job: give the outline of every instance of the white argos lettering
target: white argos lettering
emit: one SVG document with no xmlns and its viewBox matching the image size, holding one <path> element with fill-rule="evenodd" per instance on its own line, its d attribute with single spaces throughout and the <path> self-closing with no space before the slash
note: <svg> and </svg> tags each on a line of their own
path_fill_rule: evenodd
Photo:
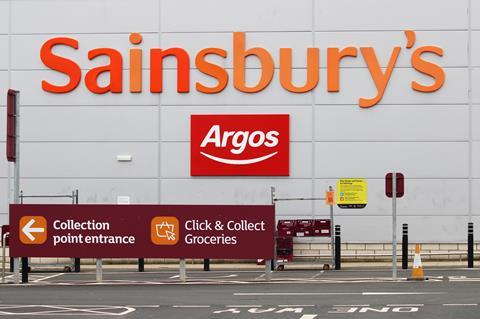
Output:
<svg viewBox="0 0 480 319">
<path fill-rule="evenodd" d="M 212 144 L 216 147 L 230 147 L 229 151 L 233 154 L 238 155 L 242 154 L 246 150 L 247 146 L 253 148 L 258 148 L 264 146 L 270 148 L 277 146 L 279 142 L 279 132 L 274 130 L 266 132 L 258 130 L 252 132 L 248 131 L 225 131 L 222 133 L 220 125 L 213 125 L 208 132 L 200 145 L 201 148 L 206 148 L 208 144 Z M 243 159 L 239 160 L 235 159 L 227 159 L 215 156 L 204 152 L 199 152 L 204 156 L 218 162 L 235 165 L 242 165 L 251 164 L 263 161 L 276 155 L 279 152 L 274 152 L 263 156 L 250 159 Z"/>
<path fill-rule="evenodd" d="M 237 155 L 243 153 L 248 145 L 253 148 L 261 147 L 263 145 L 270 148 L 277 146 L 279 141 L 278 138 L 280 134 L 279 132 L 273 130 L 266 133 L 258 130 L 253 132 L 245 131 L 224 131 L 222 136 L 220 125 L 213 125 L 209 130 L 202 142 L 200 146 L 202 148 L 206 147 L 208 144 L 213 143 L 217 147 L 229 147 L 229 140 L 231 137 L 231 142 L 232 148 L 230 152 Z"/>
</svg>

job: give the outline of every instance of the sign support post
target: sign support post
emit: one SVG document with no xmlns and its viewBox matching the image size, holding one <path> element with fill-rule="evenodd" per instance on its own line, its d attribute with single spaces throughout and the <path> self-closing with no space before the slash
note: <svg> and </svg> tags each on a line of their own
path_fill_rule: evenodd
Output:
<svg viewBox="0 0 480 319">
<path fill-rule="evenodd" d="M 266 281 L 270 281 L 272 276 L 271 264 L 271 260 L 265 260 L 265 279 Z"/>
<path fill-rule="evenodd" d="M 397 214 L 396 210 L 397 188 L 397 173 L 393 171 L 392 176 L 392 280 L 397 280 Z"/>
<path fill-rule="evenodd" d="M 273 259 L 270 264 L 271 264 L 271 269 L 272 271 L 276 269 L 277 269 L 277 261 L 278 263 L 277 254 L 277 244 L 276 240 L 278 233 L 276 229 L 274 231 L 274 255 Z M 275 207 L 276 209 L 275 202 L 276 188 L 272 186 L 270 189 L 271 191 L 271 205 L 275 206 L 274 207 L 275 214 L 276 214 Z"/>
<path fill-rule="evenodd" d="M 400 198 L 404 196 L 404 175 L 401 173 L 395 172 L 391 172 L 386 174 L 385 179 L 385 193 L 387 197 L 392 198 L 392 280 L 397 280 L 397 202 L 397 198 Z"/>
<path fill-rule="evenodd" d="M 15 147 L 14 158 L 14 191 L 13 195 L 15 205 L 20 203 L 19 197 L 20 199 L 20 109 L 19 104 L 20 96 L 19 91 L 9 90 L 8 93 L 8 100 L 7 104 L 11 103 L 11 101 L 14 101 L 13 105 L 9 107 L 14 107 L 14 121 L 13 121 L 15 129 L 14 130 L 14 143 Z M 19 285 L 20 279 L 20 260 L 18 256 L 13 259 L 14 268 L 13 266 L 14 274 L 14 283 Z M 11 156 L 13 154 L 7 154 L 7 156 Z M 8 158 L 9 162 L 13 159 Z M 7 131 L 7 136 L 9 133 Z"/>
<path fill-rule="evenodd" d="M 331 248 L 332 264 L 332 268 L 334 267 L 335 263 L 335 258 L 334 247 L 335 243 L 334 234 L 334 221 L 333 208 L 333 204 L 328 206 L 330 206 L 330 215 L 331 225 L 330 229 L 331 241 Z M 329 192 L 331 192 L 333 191 L 333 187 L 331 186 L 329 186 Z"/>
<path fill-rule="evenodd" d="M 98 283 L 102 282 L 103 273 L 102 266 L 102 260 L 101 258 L 97 258 L 96 261 L 96 280 Z"/>
<path fill-rule="evenodd" d="M 186 263 L 185 259 L 180 259 L 179 266 L 179 278 L 181 282 L 185 282 L 186 280 Z"/>
</svg>

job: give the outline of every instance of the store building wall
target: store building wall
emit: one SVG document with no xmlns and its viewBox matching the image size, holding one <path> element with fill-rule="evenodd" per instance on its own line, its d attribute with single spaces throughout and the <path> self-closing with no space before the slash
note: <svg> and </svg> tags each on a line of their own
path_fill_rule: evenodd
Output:
<svg viewBox="0 0 480 319">
<path fill-rule="evenodd" d="M 22 188 L 26 194 L 58 194 L 80 189 L 80 203 L 116 203 L 117 196 L 131 196 L 131 203 L 150 203 L 269 204 L 271 186 L 275 186 L 279 197 L 322 196 L 328 185 L 335 186 L 339 177 L 366 177 L 369 185 L 368 207 L 362 210 L 335 210 L 337 223 L 343 226 L 344 240 L 348 242 L 388 242 L 391 237 L 391 202 L 384 195 L 384 174 L 389 171 L 402 171 L 406 177 L 406 195 L 398 203 L 399 224 L 409 222 L 412 240 L 434 242 L 465 242 L 467 221 L 480 223 L 480 145 L 480 4 L 472 0 L 377 1 L 253 0 L 232 1 L 210 0 L 195 1 L 117 0 L 15 0 L 0 2 L 0 138 L 5 141 L 5 95 L 8 87 L 21 90 Z M 291 130 L 290 176 L 286 178 L 240 177 L 189 177 L 189 117 L 195 113 L 289 113 Z M 176 93 L 176 62 L 170 58 L 165 61 L 164 93 L 149 93 L 149 48 L 181 46 L 193 56 L 204 47 L 222 47 L 229 53 L 226 60 L 215 60 L 231 73 L 233 31 L 246 31 L 247 47 L 259 46 L 268 49 L 274 58 L 276 67 L 274 78 L 268 88 L 256 94 L 237 92 L 230 81 L 225 90 L 217 94 L 204 94 L 193 90 L 185 94 Z M 79 41 L 79 49 L 61 48 L 55 52 L 76 61 L 83 71 L 107 63 L 105 59 L 87 60 L 88 49 L 110 47 L 121 51 L 124 58 L 124 93 L 95 95 L 82 84 L 69 94 L 53 94 L 42 91 L 41 80 L 62 83 L 66 77 L 45 67 L 40 59 L 40 48 L 46 40 L 58 36 L 73 37 Z M 370 109 L 360 109 L 358 98 L 375 96 L 376 90 L 362 56 L 342 60 L 340 76 L 340 93 L 328 93 L 326 87 L 326 47 L 373 46 L 382 66 L 386 67 L 394 46 L 401 46 L 401 52 L 382 101 Z M 430 55 L 429 59 L 442 66 L 446 76 L 445 85 L 435 93 L 419 93 L 411 89 L 411 80 L 430 84 L 432 79 L 412 69 L 410 60 L 413 49 L 407 49 L 404 30 L 416 30 L 416 46 L 435 45 L 444 49 L 444 57 Z M 306 72 L 306 47 L 320 47 L 320 84 L 312 93 L 294 94 L 281 88 L 278 77 L 279 53 L 281 47 L 293 48 L 294 80 L 303 83 Z M 128 40 L 130 32 L 140 32 L 143 36 L 144 62 L 143 93 L 128 93 L 128 51 L 132 46 Z M 327 216 L 328 210 L 323 202 L 283 202 L 277 205 L 277 218 L 306 218 Z M 7 163 L 3 156 L 0 163 L 0 223 L 6 223 L 9 181 Z M 247 63 L 247 81 L 254 84 L 259 74 L 259 62 L 251 58 Z M 214 80 L 193 69 L 190 80 L 214 84 Z M 116 155 L 132 154 L 132 162 L 117 162 Z"/>
</svg>

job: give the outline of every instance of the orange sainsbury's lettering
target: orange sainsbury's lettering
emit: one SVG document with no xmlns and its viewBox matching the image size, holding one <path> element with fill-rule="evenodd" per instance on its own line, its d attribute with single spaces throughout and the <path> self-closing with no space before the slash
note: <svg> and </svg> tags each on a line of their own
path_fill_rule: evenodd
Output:
<svg viewBox="0 0 480 319">
<path fill-rule="evenodd" d="M 56 55 L 52 53 L 52 47 L 59 45 L 64 45 L 78 50 L 78 41 L 75 39 L 63 37 L 59 37 L 48 40 L 44 43 L 41 49 L 40 54 L 42 62 L 51 69 L 66 74 L 69 78 L 69 82 L 64 85 L 55 85 L 43 80 L 42 83 L 42 89 L 47 92 L 56 93 L 66 93 L 75 89 L 81 81 L 81 69 L 75 62 L 69 59 Z"/>
<path fill-rule="evenodd" d="M 370 47 L 362 47 L 360 49 L 370 72 L 372 78 L 374 82 L 377 89 L 377 95 L 373 98 L 359 98 L 359 106 L 365 108 L 371 107 L 377 104 L 382 98 L 384 94 L 387 85 L 389 81 L 394 67 L 401 49 L 400 47 L 395 47 L 391 55 L 390 60 L 386 69 L 383 73 L 378 61 L 374 49 Z"/>
<path fill-rule="evenodd" d="M 192 57 L 185 49 L 177 47 L 142 49 L 143 36 L 138 33 L 131 33 L 128 40 L 132 46 L 128 51 L 128 70 L 124 71 L 122 53 L 113 48 L 93 48 L 86 53 L 90 61 L 100 56 L 109 57 L 109 64 L 95 67 L 81 66 L 73 59 L 57 55 L 55 47 L 66 46 L 78 51 L 82 47 L 76 39 L 64 37 L 57 37 L 47 40 L 40 49 L 40 59 L 47 68 L 68 76 L 67 84 L 42 80 L 41 87 L 47 93 L 67 93 L 77 89 L 82 79 L 82 69 L 87 69 L 84 78 L 86 88 L 96 94 L 119 93 L 123 91 L 123 74 L 128 72 L 128 90 L 132 93 L 141 93 L 143 84 L 142 62 L 145 54 L 150 54 L 149 91 L 153 93 L 162 93 L 164 89 L 164 68 L 163 63 L 165 59 L 176 59 L 176 92 L 181 93 L 190 93 L 191 72 L 202 73 L 208 77 L 194 81 L 196 91 L 205 94 L 214 94 L 222 92 L 227 86 L 231 75 L 233 88 L 243 93 L 257 93 L 267 88 L 271 84 L 276 71 L 281 87 L 285 90 L 297 94 L 303 94 L 318 88 L 321 52 L 319 48 L 306 48 L 307 56 L 305 68 L 306 78 L 301 84 L 294 84 L 293 79 L 293 66 L 292 57 L 295 52 L 290 48 L 282 47 L 278 49 L 279 59 L 277 67 L 270 51 L 261 47 L 246 47 L 246 32 L 232 32 L 232 53 L 222 48 L 212 47 L 201 49 Z M 444 84 L 446 75 L 444 69 L 439 65 L 425 59 L 423 53 L 429 53 L 443 58 L 443 49 L 432 45 L 415 47 L 416 37 L 415 30 L 405 30 L 406 43 L 397 45 L 392 48 L 386 67 L 381 66 L 374 48 L 366 46 L 361 47 L 352 45 L 342 48 L 326 47 L 327 62 L 326 93 L 338 95 L 341 90 L 340 80 L 341 60 L 348 57 L 357 61 L 364 61 L 371 79 L 377 91 L 373 97 L 358 96 L 358 105 L 362 108 L 369 108 L 381 102 L 394 72 L 398 58 L 402 55 L 409 54 L 412 69 L 433 79 L 433 84 L 425 85 L 412 78 L 409 89 L 424 93 L 430 93 L 439 90 Z M 258 59 L 261 66 L 253 84 L 246 81 L 246 62 L 248 58 Z M 231 74 L 223 64 L 209 60 L 211 56 L 221 57 L 227 63 L 227 56 L 233 62 Z M 100 78 L 107 79 L 105 85 L 98 84 Z M 204 81 L 211 77 L 215 82 L 208 84 Z M 190 69 L 190 63 L 194 63 L 195 69 Z M 342 82 L 352 80 L 348 78 Z"/>
<path fill-rule="evenodd" d="M 298 93 L 304 93 L 310 91 L 316 87 L 318 83 L 319 79 L 319 48 L 308 48 L 307 53 L 307 80 L 305 85 L 301 87 L 295 86 L 292 82 L 292 48 L 280 48 L 280 80 L 282 87 L 291 92 Z"/>
<path fill-rule="evenodd" d="M 273 78 L 274 68 L 274 63 L 272 58 L 266 49 L 258 47 L 247 49 L 245 49 L 245 32 L 234 32 L 233 36 L 234 56 L 234 67 L 233 71 L 234 75 L 234 86 L 237 90 L 248 93 L 253 93 L 258 92 L 267 87 Z M 261 72 L 260 79 L 256 85 L 252 87 L 247 86 L 245 82 L 245 61 L 247 57 L 252 55 L 256 56 L 259 60 L 261 64 Z"/>
<path fill-rule="evenodd" d="M 216 79 L 218 82 L 217 86 L 209 87 L 198 82 L 196 84 L 196 89 L 200 92 L 210 94 L 221 92 L 226 86 L 228 82 L 228 74 L 226 70 L 220 66 L 209 62 L 205 59 L 207 55 L 212 54 L 218 55 L 223 58 L 227 58 L 227 53 L 225 50 L 218 48 L 207 48 L 200 51 L 196 56 L 195 64 L 199 71 L 212 77 Z"/>
<path fill-rule="evenodd" d="M 163 59 L 168 56 L 175 56 L 177 60 L 177 91 L 180 93 L 187 93 L 190 89 L 189 83 L 190 79 L 190 68 L 189 55 L 184 49 L 178 48 L 170 48 L 165 50 L 158 48 L 150 49 L 150 91 L 154 93 L 159 93 L 163 91 Z"/>
<path fill-rule="evenodd" d="M 103 66 L 93 68 L 87 72 L 85 79 L 85 83 L 87 88 L 93 93 L 102 94 L 107 92 L 118 93 L 122 93 L 122 64 L 122 57 L 119 51 L 113 49 L 105 48 L 90 50 L 87 57 L 91 60 L 102 55 L 108 56 L 110 60 L 110 64 Z M 103 87 L 99 86 L 98 82 L 98 78 L 103 72 L 108 72 L 110 76 L 109 84 Z"/>
<path fill-rule="evenodd" d="M 432 92 L 436 91 L 443 86 L 445 79 L 445 73 L 443 69 L 438 65 L 428 61 L 422 59 L 421 55 L 424 53 L 431 53 L 435 54 L 439 56 L 443 56 L 443 49 L 433 46 L 424 46 L 426 47 L 421 47 L 414 51 L 411 59 L 411 63 L 414 68 L 420 72 L 429 76 L 433 78 L 435 81 L 432 85 L 428 86 L 423 85 L 415 81 L 412 81 L 412 89 L 421 92 Z"/>
</svg>

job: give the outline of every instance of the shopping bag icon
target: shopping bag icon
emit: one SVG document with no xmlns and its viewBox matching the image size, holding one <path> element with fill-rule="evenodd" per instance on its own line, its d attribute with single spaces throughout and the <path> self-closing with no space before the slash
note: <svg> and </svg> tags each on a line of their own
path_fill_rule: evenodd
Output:
<svg viewBox="0 0 480 319">
<path fill-rule="evenodd" d="M 174 245 L 178 242 L 179 238 L 179 222 L 177 218 L 172 216 L 157 216 L 152 219 L 151 224 L 151 240 L 154 244 L 159 245 Z"/>
</svg>

